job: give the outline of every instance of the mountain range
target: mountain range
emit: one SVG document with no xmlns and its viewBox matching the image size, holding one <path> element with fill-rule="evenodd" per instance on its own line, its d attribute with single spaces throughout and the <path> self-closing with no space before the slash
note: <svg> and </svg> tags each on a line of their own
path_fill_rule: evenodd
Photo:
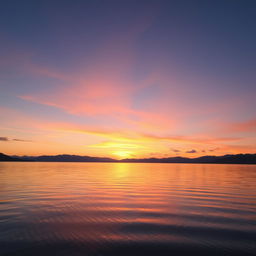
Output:
<svg viewBox="0 0 256 256">
<path fill-rule="evenodd" d="M 111 158 L 95 157 L 75 155 L 71 155 L 65 154 L 59 155 L 27 156 L 10 156 L 0 153 L 0 161 L 24 161 L 47 162 L 118 162 L 141 163 L 205 163 L 242 164 L 256 164 L 256 154 L 238 154 L 234 155 L 214 156 L 205 156 L 194 158 L 179 157 L 157 158 L 128 159 L 116 160 Z"/>
</svg>

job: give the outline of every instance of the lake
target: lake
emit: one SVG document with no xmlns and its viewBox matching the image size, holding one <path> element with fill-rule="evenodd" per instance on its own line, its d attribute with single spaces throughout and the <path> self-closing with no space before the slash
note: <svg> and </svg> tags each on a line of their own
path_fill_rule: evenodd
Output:
<svg viewBox="0 0 256 256">
<path fill-rule="evenodd" d="M 213 255 L 256 255 L 256 165 L 179 164 L 117 163 L 53 163 L 31 162 L 0 162 L 0 252 L 1 256 L 10 255 L 33 255 L 40 256 L 63 255 L 67 256 L 90 255 L 106 256 L 110 255 Z"/>
</svg>

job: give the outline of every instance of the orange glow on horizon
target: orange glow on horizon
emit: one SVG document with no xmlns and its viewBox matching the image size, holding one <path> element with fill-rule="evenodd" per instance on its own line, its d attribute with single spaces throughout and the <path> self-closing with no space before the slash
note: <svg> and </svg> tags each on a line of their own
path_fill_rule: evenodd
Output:
<svg viewBox="0 0 256 256">
<path fill-rule="evenodd" d="M 113 152 L 112 154 L 119 157 L 120 159 L 127 158 L 131 158 L 133 154 L 133 152 L 129 151 L 115 151 L 117 152 Z"/>
</svg>

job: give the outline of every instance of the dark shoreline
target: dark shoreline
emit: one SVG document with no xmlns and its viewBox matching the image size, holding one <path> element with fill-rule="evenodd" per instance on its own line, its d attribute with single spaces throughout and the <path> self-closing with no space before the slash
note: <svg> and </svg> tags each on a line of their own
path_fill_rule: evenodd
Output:
<svg viewBox="0 0 256 256">
<path fill-rule="evenodd" d="M 116 163 L 171 163 L 204 164 L 256 164 L 256 154 L 239 154 L 235 155 L 213 156 L 205 156 L 194 158 L 177 157 L 161 158 L 155 158 L 133 159 L 124 159 L 118 160 L 110 158 L 95 157 L 74 155 L 67 155 L 67 154 L 51 156 L 10 156 L 0 153 L 0 161 L 13 162 L 93 162 Z"/>
</svg>

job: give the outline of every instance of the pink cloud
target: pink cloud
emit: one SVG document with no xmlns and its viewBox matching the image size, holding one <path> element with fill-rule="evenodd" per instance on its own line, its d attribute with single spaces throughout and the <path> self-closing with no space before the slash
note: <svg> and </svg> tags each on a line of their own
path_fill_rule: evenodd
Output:
<svg viewBox="0 0 256 256">
<path fill-rule="evenodd" d="M 244 121 L 246 122 L 235 123 L 228 125 L 230 126 L 229 128 L 234 131 L 237 132 L 256 132 L 256 119 L 252 119 L 254 120 Z"/>
</svg>

